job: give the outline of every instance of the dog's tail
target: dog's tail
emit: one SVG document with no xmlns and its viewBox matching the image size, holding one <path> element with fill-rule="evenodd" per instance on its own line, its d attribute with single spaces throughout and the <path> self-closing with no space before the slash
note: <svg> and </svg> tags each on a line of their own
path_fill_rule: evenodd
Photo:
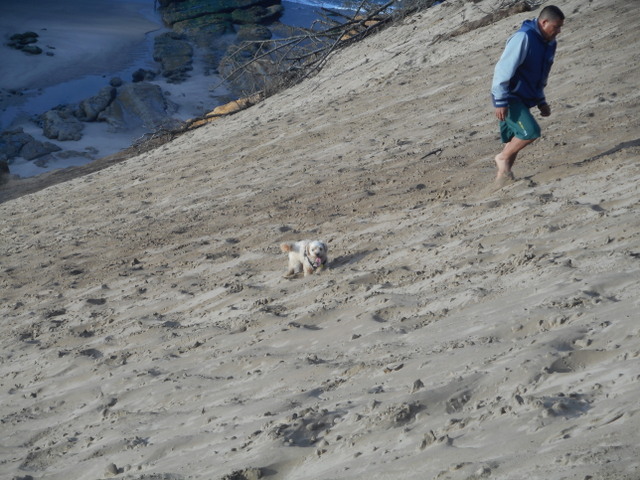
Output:
<svg viewBox="0 0 640 480">
<path fill-rule="evenodd" d="M 281 250 L 286 253 L 294 250 L 294 244 L 292 243 L 282 243 L 280 246 Z"/>
</svg>

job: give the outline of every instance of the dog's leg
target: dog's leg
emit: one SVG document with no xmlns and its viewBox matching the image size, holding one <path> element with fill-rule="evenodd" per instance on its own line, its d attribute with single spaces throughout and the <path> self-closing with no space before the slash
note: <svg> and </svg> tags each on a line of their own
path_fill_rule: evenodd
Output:
<svg viewBox="0 0 640 480">
<path fill-rule="evenodd" d="M 285 275 L 284 274 L 285 278 L 289 278 L 294 276 L 299 267 L 299 263 L 297 259 L 293 257 L 295 256 L 291 253 L 289 255 L 289 260 L 288 269 Z"/>
</svg>

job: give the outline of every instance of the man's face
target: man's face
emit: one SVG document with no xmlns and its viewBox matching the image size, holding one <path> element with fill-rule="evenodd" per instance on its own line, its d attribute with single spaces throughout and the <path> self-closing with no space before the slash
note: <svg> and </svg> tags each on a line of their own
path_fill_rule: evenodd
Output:
<svg viewBox="0 0 640 480">
<path fill-rule="evenodd" d="M 554 40 L 561 31 L 563 24 L 563 20 L 556 20 L 542 19 L 539 23 L 540 30 L 544 38 L 548 42 Z"/>
</svg>

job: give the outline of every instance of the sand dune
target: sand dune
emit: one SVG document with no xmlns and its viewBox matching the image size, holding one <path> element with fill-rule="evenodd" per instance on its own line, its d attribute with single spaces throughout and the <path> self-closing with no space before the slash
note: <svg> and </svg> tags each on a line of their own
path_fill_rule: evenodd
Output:
<svg viewBox="0 0 640 480">
<path fill-rule="evenodd" d="M 453 0 L 414 16 L 337 54 L 320 74 L 247 110 L 184 135 L 159 148 L 114 166 L 0 203 L 0 312 L 4 327 L 0 350 L 0 472 L 3 478 L 90 479 L 114 477 L 132 479 L 628 479 L 640 479 L 638 456 L 640 346 L 638 316 L 640 293 L 639 43 L 636 31 L 640 16 L 632 1 L 562 2 L 567 18 L 547 93 L 554 113 L 541 121 L 545 137 L 524 152 L 515 167 L 517 182 L 498 190 L 493 187 L 493 157 L 500 147 L 488 92 L 493 67 L 509 34 L 531 13 L 519 14 L 448 40 L 433 40 L 466 22 L 481 18 L 504 2 Z M 329 242 L 331 266 L 320 275 L 283 279 L 287 262 L 279 241 L 319 237 Z"/>
</svg>

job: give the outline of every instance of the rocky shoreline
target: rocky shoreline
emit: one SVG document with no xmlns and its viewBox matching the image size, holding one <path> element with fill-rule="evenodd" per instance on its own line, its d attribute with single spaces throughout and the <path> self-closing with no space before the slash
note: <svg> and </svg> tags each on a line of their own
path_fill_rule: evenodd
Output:
<svg viewBox="0 0 640 480">
<path fill-rule="evenodd" d="M 271 38 L 274 30 L 282 30 L 284 26 L 278 22 L 284 10 L 280 0 L 161 0 L 157 10 L 167 31 L 155 35 L 153 42 L 153 58 L 156 68 L 136 70 L 130 79 L 112 77 L 107 84 L 93 95 L 75 103 L 59 105 L 30 119 L 41 130 L 43 139 L 20 126 L 0 132 L 0 170 L 6 176 L 11 174 L 11 164 L 20 157 L 42 167 L 67 156 L 84 157 L 88 160 L 96 158 L 97 152 L 90 148 L 79 151 L 64 148 L 64 142 L 81 140 L 88 124 L 99 122 L 108 125 L 107 132 L 118 133 L 143 130 L 148 132 L 179 127 L 182 121 L 175 116 L 178 106 L 158 83 L 181 84 L 191 78 L 196 58 L 201 64 L 202 73 L 206 76 L 219 74 L 229 49 L 245 41 L 265 40 Z M 38 34 L 34 32 L 16 32 L 6 46 L 10 48 L 31 49 L 28 55 L 37 55 Z M 244 85 L 237 83 L 228 86 L 229 99 L 237 98 L 244 89 Z M 3 98 L 20 97 L 24 92 L 2 90 Z M 45 54 L 53 56 L 55 51 L 50 49 Z"/>
</svg>

